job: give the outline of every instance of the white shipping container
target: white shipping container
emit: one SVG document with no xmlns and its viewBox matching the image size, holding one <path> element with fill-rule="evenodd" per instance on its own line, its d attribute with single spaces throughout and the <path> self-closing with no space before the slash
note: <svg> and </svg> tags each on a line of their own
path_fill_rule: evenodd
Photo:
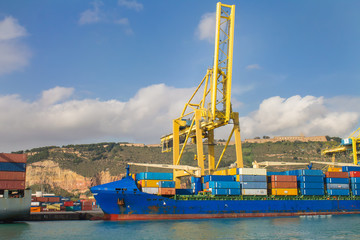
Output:
<svg viewBox="0 0 360 240">
<path fill-rule="evenodd" d="M 267 195 L 267 189 L 242 189 L 242 195 Z"/>
<path fill-rule="evenodd" d="M 142 192 L 152 194 L 158 194 L 159 190 L 159 188 L 149 187 L 143 187 L 142 190 Z"/>
<path fill-rule="evenodd" d="M 31 206 L 37 207 L 40 206 L 40 202 L 31 202 Z"/>
<path fill-rule="evenodd" d="M 266 175 L 267 173 L 266 169 L 252 168 L 238 168 L 238 175 Z"/>
</svg>

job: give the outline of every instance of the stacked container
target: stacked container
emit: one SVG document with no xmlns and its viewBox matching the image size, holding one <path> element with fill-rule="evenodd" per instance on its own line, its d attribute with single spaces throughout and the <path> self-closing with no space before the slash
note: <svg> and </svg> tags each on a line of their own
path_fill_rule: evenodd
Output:
<svg viewBox="0 0 360 240">
<path fill-rule="evenodd" d="M 324 195 L 324 176 L 322 171 L 320 170 L 301 169 L 299 170 L 295 170 L 287 171 L 288 176 L 289 175 L 295 175 L 297 176 L 298 184 L 300 191 L 301 195 L 310 196 L 308 195 L 313 195 L 315 196 L 320 195 Z"/>
<path fill-rule="evenodd" d="M 232 175 L 208 175 L 203 177 L 204 186 L 204 190 L 210 191 L 213 195 L 239 195 L 241 194 L 240 187 L 240 183 L 235 181 L 235 177 Z"/>
<path fill-rule="evenodd" d="M 162 181 L 172 181 L 173 179 L 173 174 L 171 173 L 148 172 L 142 172 L 137 174 L 136 173 L 136 178 L 142 190 L 142 192 L 153 194 L 158 194 L 159 192 L 159 182 Z"/>
<path fill-rule="evenodd" d="M 347 172 L 326 172 L 325 174 L 326 178 L 325 179 L 327 191 L 327 195 L 334 196 L 347 196 L 350 194 L 349 191 L 349 176 Z"/>
<path fill-rule="evenodd" d="M 14 154 L 0 153 L 0 190 L 25 190 L 26 165 L 26 161 L 27 159 L 26 154 Z"/>
<path fill-rule="evenodd" d="M 159 191 L 158 195 L 175 195 L 176 191 L 175 190 L 175 182 L 173 181 L 159 181 Z"/>
<path fill-rule="evenodd" d="M 246 168 L 238 168 L 237 171 L 236 179 L 239 183 L 240 181 L 241 191 L 242 195 L 267 195 L 267 180 L 266 169 Z"/>
<path fill-rule="evenodd" d="M 350 188 L 353 196 L 360 196 L 360 171 L 351 171 L 349 172 L 350 182 Z"/>
<path fill-rule="evenodd" d="M 199 177 L 193 177 L 192 175 L 191 180 L 191 185 L 192 193 L 196 195 L 200 190 L 201 192 L 203 188 L 202 183 L 202 179 Z"/>
<path fill-rule="evenodd" d="M 297 176 L 287 175 L 271 175 L 270 178 L 269 188 L 271 195 L 298 195 L 297 178 Z"/>
</svg>

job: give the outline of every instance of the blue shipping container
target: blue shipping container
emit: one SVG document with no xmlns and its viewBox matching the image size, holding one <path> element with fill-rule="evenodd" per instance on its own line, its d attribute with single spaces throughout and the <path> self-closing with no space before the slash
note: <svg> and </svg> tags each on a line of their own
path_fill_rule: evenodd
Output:
<svg viewBox="0 0 360 240">
<path fill-rule="evenodd" d="M 193 190 L 191 189 L 176 189 L 175 192 L 176 190 L 176 195 L 191 195 L 193 194 Z"/>
<path fill-rule="evenodd" d="M 349 195 L 349 190 L 347 189 L 328 189 L 327 192 L 328 195 L 333 196 L 345 196 Z"/>
<path fill-rule="evenodd" d="M 263 182 L 267 181 L 267 176 L 265 175 L 239 175 L 239 181 L 242 182 Z"/>
<path fill-rule="evenodd" d="M 351 185 L 351 189 L 360 190 L 360 183 L 352 183 Z"/>
<path fill-rule="evenodd" d="M 239 188 L 240 190 L 240 182 L 238 182 L 232 181 L 234 182 L 228 181 L 210 181 L 209 184 L 209 188 Z"/>
<path fill-rule="evenodd" d="M 324 195 L 324 191 L 323 187 L 322 189 L 309 189 L 305 188 L 307 189 L 300 189 L 301 195 Z"/>
<path fill-rule="evenodd" d="M 353 166 L 343 166 L 342 168 L 342 172 L 356 171 L 360 171 L 360 165 L 359 167 Z"/>
<path fill-rule="evenodd" d="M 24 163 L 5 162 L 0 162 L 0 171 L 6 171 L 21 172 L 25 172 L 26 170 L 26 164 Z"/>
<path fill-rule="evenodd" d="M 299 169 L 301 170 L 296 170 L 298 171 L 298 175 L 303 176 L 322 176 L 324 175 L 322 171 L 323 170 L 315 170 L 303 169 Z"/>
<path fill-rule="evenodd" d="M 267 172 L 267 176 L 278 175 L 286 175 L 286 172 Z"/>
<path fill-rule="evenodd" d="M 194 194 L 197 194 L 198 192 L 203 190 L 202 186 L 203 187 L 201 182 L 196 182 L 198 183 L 193 183 L 191 184 L 193 191 Z"/>
<path fill-rule="evenodd" d="M 136 175 L 136 179 L 139 180 L 173 180 L 173 175 L 172 173 L 168 173 L 150 172 L 142 172 L 137 174 Z"/>
<path fill-rule="evenodd" d="M 215 195 L 228 195 L 228 189 L 211 189 L 212 194 Z"/>
<path fill-rule="evenodd" d="M 235 179 L 233 175 L 207 175 L 203 177 L 204 181 L 204 183 L 212 181 L 235 181 Z"/>
<path fill-rule="evenodd" d="M 298 176 L 297 179 L 299 182 L 319 182 L 323 183 L 324 179 L 323 181 L 324 178 L 321 176 Z"/>
<path fill-rule="evenodd" d="M 299 184 L 300 188 L 313 189 L 324 189 L 324 183 L 322 182 L 302 182 Z"/>
<path fill-rule="evenodd" d="M 241 184 L 241 189 L 267 189 L 267 182 L 240 182 Z"/>
<path fill-rule="evenodd" d="M 354 178 L 350 178 L 350 182 L 353 183 L 360 183 L 360 177 L 352 177 Z"/>
<path fill-rule="evenodd" d="M 175 188 L 175 182 L 173 181 L 159 181 L 159 188 Z"/>
<path fill-rule="evenodd" d="M 360 190 L 352 190 L 352 194 L 355 196 L 360 196 Z"/>
<path fill-rule="evenodd" d="M 344 184 L 349 184 L 349 178 L 325 178 L 325 182 L 328 183 Z"/>
<path fill-rule="evenodd" d="M 327 183 L 326 186 L 327 189 L 349 189 L 349 184 L 339 184 L 331 183 Z"/>
<path fill-rule="evenodd" d="M 241 195 L 241 189 L 239 188 L 235 188 L 237 189 L 228 189 L 228 195 Z"/>
<path fill-rule="evenodd" d="M 197 177 L 191 176 L 191 183 L 201 182 L 201 178 L 199 177 Z"/>
</svg>

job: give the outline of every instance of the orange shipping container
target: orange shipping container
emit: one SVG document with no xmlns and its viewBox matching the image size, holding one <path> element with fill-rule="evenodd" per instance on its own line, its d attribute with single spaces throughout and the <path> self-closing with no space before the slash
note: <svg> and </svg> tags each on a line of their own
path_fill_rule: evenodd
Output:
<svg viewBox="0 0 360 240">
<path fill-rule="evenodd" d="M 41 207 L 31 207 L 30 210 L 30 212 L 41 212 Z"/>
<path fill-rule="evenodd" d="M 328 172 L 342 172 L 342 168 L 340 167 L 333 167 L 329 166 L 328 168 Z"/>
<path fill-rule="evenodd" d="M 349 173 L 350 177 L 360 177 L 360 171 L 350 171 Z"/>
<path fill-rule="evenodd" d="M 271 184 L 271 188 L 297 188 L 297 183 L 296 181 L 292 182 L 282 182 L 278 181 L 280 182 L 272 182 Z"/>
<path fill-rule="evenodd" d="M 325 174 L 326 178 L 347 178 L 349 177 L 348 172 L 326 172 Z"/>
<path fill-rule="evenodd" d="M 25 188 L 25 181 L 15 181 L 5 180 L 1 180 L 0 183 L 0 189 L 3 190 L 24 190 Z"/>
<path fill-rule="evenodd" d="M 158 196 L 159 195 L 175 195 L 175 188 L 159 188 Z"/>
<path fill-rule="evenodd" d="M 0 180 L 14 180 L 25 181 L 26 173 L 24 172 L 20 172 L 4 171 L 0 171 Z"/>
<path fill-rule="evenodd" d="M 18 154 L 4 153 L 0 153 L 0 162 L 7 162 L 22 163 L 26 163 L 27 159 L 27 158 L 26 154 Z"/>
<path fill-rule="evenodd" d="M 271 177 L 271 181 L 273 182 L 278 181 L 287 182 L 291 182 L 295 181 L 296 183 L 297 179 L 297 176 L 285 175 L 272 175 Z"/>
<path fill-rule="evenodd" d="M 298 195 L 298 190 L 296 189 L 286 188 L 288 189 L 284 188 L 286 189 L 272 189 L 271 191 L 272 195 Z"/>
</svg>

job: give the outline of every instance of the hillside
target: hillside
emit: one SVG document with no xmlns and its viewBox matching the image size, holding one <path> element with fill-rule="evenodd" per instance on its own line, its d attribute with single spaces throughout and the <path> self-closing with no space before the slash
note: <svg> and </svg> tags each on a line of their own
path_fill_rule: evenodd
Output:
<svg viewBox="0 0 360 240">
<path fill-rule="evenodd" d="M 119 179 L 123 176 L 127 162 L 154 163 L 161 163 L 172 164 L 172 153 L 161 153 L 161 147 L 135 146 L 125 146 L 120 143 L 112 143 L 83 144 L 79 145 L 69 145 L 60 147 L 54 146 L 45 147 L 22 151 L 28 155 L 28 163 L 27 184 L 35 190 L 39 190 L 39 186 L 50 186 L 50 191 L 58 191 L 61 189 L 75 195 L 88 192 L 88 188 L 95 185 Z M 244 163 L 246 167 L 252 167 L 251 163 L 255 160 L 258 162 L 267 161 L 308 162 L 311 160 L 325 160 L 321 155 L 321 150 L 325 148 L 338 145 L 338 141 L 329 141 L 327 142 L 291 142 L 259 143 L 246 143 L 242 144 L 243 150 Z M 186 148 L 183 157 L 182 164 L 195 166 L 194 156 L 196 152 L 195 146 L 193 145 Z M 226 167 L 233 163 L 235 158 L 235 147 L 230 145 L 219 167 Z M 351 162 L 349 155 L 343 155 L 337 158 L 337 161 L 347 162 Z M 131 172 L 147 171 L 145 167 L 138 167 L 132 166 Z M 215 146 L 215 153 L 218 158 L 222 150 L 223 146 Z M 165 169 L 147 169 L 150 171 L 170 171 Z M 70 184 L 69 179 L 78 182 L 75 184 Z M 320 168 L 320 165 L 315 167 Z"/>
</svg>

